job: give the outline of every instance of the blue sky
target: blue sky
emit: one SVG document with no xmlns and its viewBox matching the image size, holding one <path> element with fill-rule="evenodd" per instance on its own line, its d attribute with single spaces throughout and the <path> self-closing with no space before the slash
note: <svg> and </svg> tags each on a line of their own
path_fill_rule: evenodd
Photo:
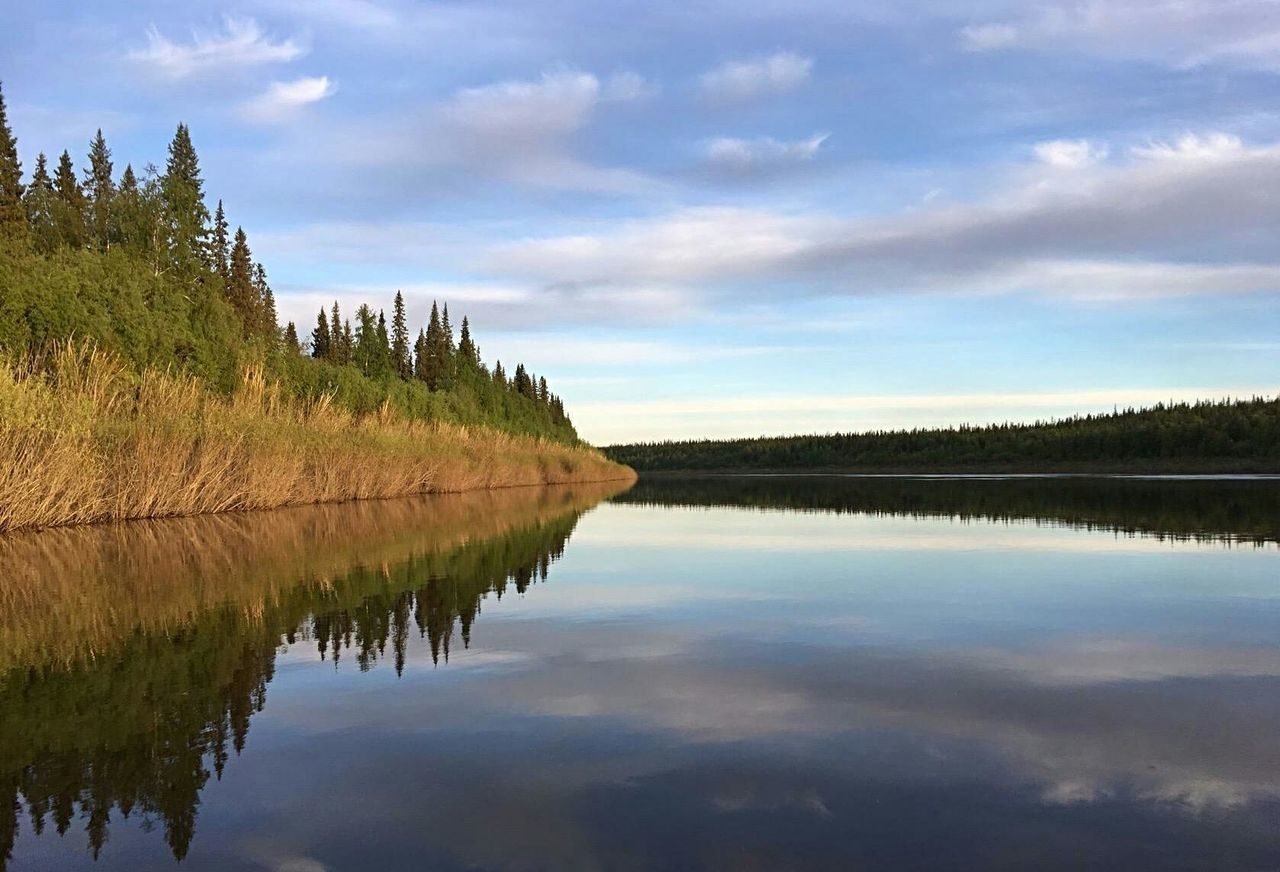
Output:
<svg viewBox="0 0 1280 872">
<path fill-rule="evenodd" d="M 1031 419 L 1127 404 L 1280 391 L 1280 3 L 1275 0 L 1130 0 L 1057 2 L 876 0 L 414 3 L 397 0 L 302 0 L 78 3 L 14 4 L 0 33 L 0 74 L 26 168 L 39 150 L 82 156 L 101 125 L 118 165 L 159 163 L 177 121 L 190 124 L 212 199 L 220 198 L 268 269 L 283 315 L 309 330 L 321 303 L 388 305 L 403 288 L 414 320 L 424 319 L 433 297 L 470 316 L 485 360 L 522 361 L 557 387 L 584 436 L 598 443 L 671 437 L 726 436 Z"/>
</svg>

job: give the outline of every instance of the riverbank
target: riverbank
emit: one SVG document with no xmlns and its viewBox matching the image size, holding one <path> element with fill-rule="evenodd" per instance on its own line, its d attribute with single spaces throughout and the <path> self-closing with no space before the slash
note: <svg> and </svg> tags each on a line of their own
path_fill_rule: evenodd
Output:
<svg viewBox="0 0 1280 872">
<path fill-rule="evenodd" d="M 257 369 L 247 369 L 230 397 L 212 391 L 194 377 L 150 370 L 136 374 L 111 355 L 87 346 L 68 344 L 39 362 L 0 367 L 0 532 L 20 529 L 278 508 L 284 506 L 535 485 L 627 480 L 635 474 L 588 446 L 512 435 L 486 428 L 404 420 L 386 405 L 375 414 L 359 416 L 336 406 L 327 395 L 304 401 L 289 396 Z"/>
</svg>

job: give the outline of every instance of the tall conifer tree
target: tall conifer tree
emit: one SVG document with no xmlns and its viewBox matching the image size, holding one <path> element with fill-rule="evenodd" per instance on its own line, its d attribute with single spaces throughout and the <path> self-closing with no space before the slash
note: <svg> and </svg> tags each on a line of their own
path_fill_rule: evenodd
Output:
<svg viewBox="0 0 1280 872">
<path fill-rule="evenodd" d="M 48 172 L 46 155 L 42 152 L 37 157 L 35 169 L 30 182 L 25 188 L 24 201 L 32 239 L 37 251 L 48 254 L 56 250 L 59 243 L 59 233 L 56 221 L 55 197 L 51 178 Z"/>
<path fill-rule="evenodd" d="M 113 211 L 116 192 L 113 177 L 113 163 L 101 129 L 98 130 L 90 145 L 89 166 L 85 172 L 84 189 L 87 195 L 88 211 L 87 221 L 89 241 L 92 246 L 101 251 L 107 251 L 119 238 Z"/>
<path fill-rule="evenodd" d="M 397 375 L 402 379 L 408 380 L 413 375 L 409 344 L 409 334 L 407 325 L 404 300 L 402 292 L 398 290 L 395 297 L 393 314 L 391 352 L 393 367 Z"/>
<path fill-rule="evenodd" d="M 445 343 L 438 305 L 433 301 L 432 307 L 425 336 L 426 341 L 425 346 L 426 355 L 425 374 L 425 381 L 431 390 L 441 389 L 443 381 L 446 343 Z"/>
<path fill-rule="evenodd" d="M 170 265 L 184 276 L 193 278 L 204 263 L 209 213 L 203 198 L 203 181 L 200 175 L 198 156 L 192 144 L 187 126 L 180 122 L 169 147 L 169 155 L 164 175 L 160 178 L 160 191 L 167 221 L 169 255 Z"/>
<path fill-rule="evenodd" d="M 317 325 L 312 332 L 311 353 L 312 357 L 324 360 L 328 360 L 332 358 L 330 325 L 323 307 L 321 307 L 317 320 Z"/>
<path fill-rule="evenodd" d="M 255 333 L 259 325 L 259 312 L 258 297 L 254 282 L 254 272 L 251 252 L 247 242 L 247 237 L 242 227 L 238 227 L 235 235 L 230 257 L 228 282 L 224 290 L 227 299 L 235 310 L 239 314 L 244 325 L 246 334 Z"/>
<path fill-rule="evenodd" d="M 344 331 L 338 303 L 335 299 L 331 309 L 330 332 L 331 341 L 330 350 L 330 358 L 333 362 L 341 365 L 349 362 L 349 349 L 344 340 Z"/>
<path fill-rule="evenodd" d="M 213 271 L 223 278 L 224 284 L 229 280 L 230 244 L 229 227 L 225 214 L 222 200 L 219 198 L 214 217 L 210 253 Z"/>
<path fill-rule="evenodd" d="M 53 179 L 53 186 L 55 194 L 55 219 L 61 244 L 76 250 L 83 247 L 86 241 L 86 226 L 85 221 L 86 201 L 72 162 L 69 152 L 65 150 L 60 157 L 58 166 Z"/>
<path fill-rule="evenodd" d="M 257 262 L 254 268 L 254 276 L 253 280 L 255 296 L 256 310 L 258 318 L 257 329 L 260 335 L 270 344 L 274 344 L 279 334 L 278 316 L 273 291 L 267 280 L 265 268 L 261 262 Z"/>
<path fill-rule="evenodd" d="M 425 332 L 421 328 L 419 334 L 415 342 L 414 349 L 414 377 L 419 380 L 425 382 L 428 380 L 428 352 L 427 341 Z"/>
<path fill-rule="evenodd" d="M 471 336 L 468 319 L 465 315 L 462 320 L 460 338 L 458 348 L 458 355 L 461 361 L 465 365 L 478 368 L 480 364 L 480 359 L 478 347 L 474 343 Z"/>
<path fill-rule="evenodd" d="M 26 213 L 23 203 L 24 190 L 21 182 L 22 172 L 17 150 L 17 141 L 9 125 L 3 92 L 0 87 L 0 234 L 19 237 L 25 236 L 27 232 Z"/>
</svg>

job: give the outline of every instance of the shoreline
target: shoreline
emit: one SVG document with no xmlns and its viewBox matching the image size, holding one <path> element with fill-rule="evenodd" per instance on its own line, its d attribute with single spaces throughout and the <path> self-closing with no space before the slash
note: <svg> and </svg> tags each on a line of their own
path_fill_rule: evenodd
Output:
<svg viewBox="0 0 1280 872">
<path fill-rule="evenodd" d="M 1280 477 L 1280 464 L 1241 465 L 1237 464 L 1172 466 L 1166 465 L 1049 465 L 1040 466 L 1008 465 L 932 467 L 884 467 L 862 468 L 833 467 L 789 468 L 740 468 L 635 470 L 640 478 L 681 478 L 751 476 L 792 477 L 819 476 L 861 478 L 965 478 L 1005 477 L 1010 478 L 1072 477 L 1077 478 L 1153 478 L 1190 479 L 1200 477 L 1235 477 L 1266 480 Z"/>
</svg>

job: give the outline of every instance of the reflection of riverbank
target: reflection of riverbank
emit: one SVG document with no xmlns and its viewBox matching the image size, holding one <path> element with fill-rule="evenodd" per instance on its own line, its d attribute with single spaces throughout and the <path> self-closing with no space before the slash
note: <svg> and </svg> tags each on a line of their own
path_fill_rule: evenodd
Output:
<svg viewBox="0 0 1280 872">
<path fill-rule="evenodd" d="M 959 477 L 803 475 L 716 475 L 674 476 L 644 474 L 634 488 L 614 498 L 616 502 L 657 506 L 732 507 L 766 511 L 776 510 L 1010 521 L 1033 521 L 1162 538 L 1252 543 L 1280 543 L 1280 480 L 1266 477 L 1179 477 L 963 476 Z"/>
<path fill-rule="evenodd" d="M 226 605 L 257 618 L 300 586 L 321 591 L 356 566 L 383 567 L 417 554 L 436 553 L 585 510 L 625 486 L 621 482 L 513 489 L 380 501 L 367 501 L 289 508 L 265 513 L 235 514 L 17 533 L 0 539 L 0 673 L 14 667 L 69 662 L 83 656 L 100 656 L 132 632 L 177 631 L 209 607 Z"/>
</svg>

